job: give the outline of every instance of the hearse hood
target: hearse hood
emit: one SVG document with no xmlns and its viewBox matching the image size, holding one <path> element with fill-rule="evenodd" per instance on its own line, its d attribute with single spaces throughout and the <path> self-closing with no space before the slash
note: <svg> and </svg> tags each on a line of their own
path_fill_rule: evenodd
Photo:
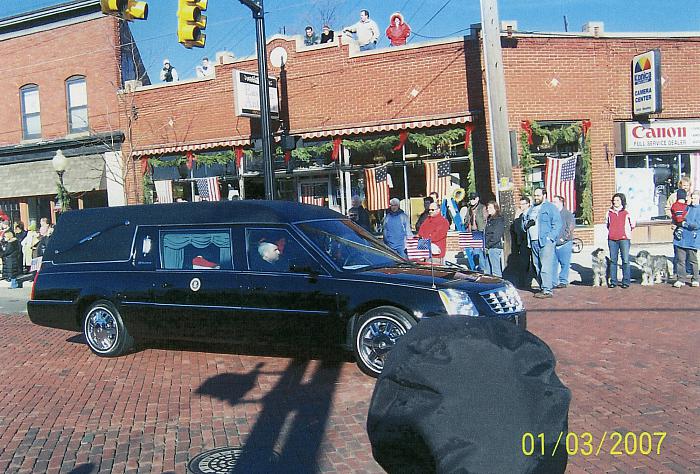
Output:
<svg viewBox="0 0 700 474">
<path fill-rule="evenodd" d="M 355 276 L 359 279 L 381 282 L 394 283 L 431 287 L 434 281 L 436 288 L 456 288 L 471 291 L 482 291 L 503 286 L 504 280 L 493 276 L 452 267 L 436 266 L 431 270 L 430 266 L 406 264 L 356 271 Z"/>
</svg>

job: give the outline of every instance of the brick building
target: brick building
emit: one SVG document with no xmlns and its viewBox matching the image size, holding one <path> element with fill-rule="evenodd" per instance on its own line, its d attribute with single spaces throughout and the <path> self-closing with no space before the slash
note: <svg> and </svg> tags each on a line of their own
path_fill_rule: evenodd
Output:
<svg viewBox="0 0 700 474">
<path fill-rule="evenodd" d="M 293 134 L 302 136 L 312 151 L 322 154 L 297 164 L 293 172 L 285 171 L 281 156 L 277 156 L 277 193 L 283 198 L 304 200 L 309 184 L 324 203 L 345 212 L 351 193 L 363 192 L 364 169 L 386 163 L 393 182 L 392 197 L 415 198 L 426 194 L 424 161 L 438 157 L 450 157 L 455 185 L 468 186 L 469 164 L 462 137 L 430 150 L 409 140 L 399 152 L 381 146 L 381 140 L 399 136 L 401 129 L 423 136 L 472 127 L 477 189 L 488 198 L 494 189 L 493 166 L 488 157 L 488 116 L 478 27 L 470 36 L 359 53 L 351 41 L 306 47 L 296 38 L 277 36 L 268 40 L 269 74 L 280 79 L 281 121 L 274 122 L 278 131 L 286 127 Z M 638 189 L 624 189 L 650 205 L 640 208 L 642 224 L 635 235 L 637 241 L 670 239 L 666 222 L 657 228 L 654 218 L 663 216 L 663 203 L 681 175 L 691 175 L 691 163 L 699 150 L 700 70 L 688 66 L 700 61 L 700 35 L 696 33 L 667 34 L 605 33 L 600 24 L 581 33 L 532 34 L 504 33 L 502 41 L 510 127 L 518 138 L 524 121 L 537 122 L 541 129 L 558 130 L 589 121 L 593 223 L 599 231 L 615 187 L 643 180 Z M 258 133 L 255 120 L 235 115 L 233 70 L 257 72 L 255 58 L 230 59 L 224 55 L 217 59 L 215 77 L 139 87 L 128 93 L 139 118 L 132 125 L 133 145 L 126 143 L 135 159 L 154 157 L 160 166 L 153 168 L 155 180 L 173 180 L 176 195 L 189 199 L 197 192 L 190 178 L 218 174 L 230 193 L 248 197 L 262 197 L 262 178 L 255 154 L 244 156 L 244 166 L 203 165 L 185 168 L 182 157 L 190 150 L 197 156 L 226 152 L 237 147 L 250 148 Z M 641 125 L 633 121 L 630 70 L 634 55 L 659 48 L 662 60 L 663 112 L 653 116 L 652 122 Z M 513 156 L 515 186 L 541 185 L 546 157 L 578 156 L 577 189 L 581 203 L 581 139 L 563 144 L 546 144 L 537 135 L 529 148 L 536 163 L 525 178 Z M 653 130 L 666 127 L 687 129 L 688 139 L 633 144 L 632 130 Z M 136 165 L 129 181 L 129 202 L 136 203 L 144 199 L 140 169 Z M 340 152 L 338 162 L 330 161 L 332 139 L 341 138 L 349 153 Z M 587 241 L 593 240 L 593 225 L 579 229 Z M 377 150 L 369 151 L 356 143 L 375 143 Z"/>
<path fill-rule="evenodd" d="M 0 129 L 0 206 L 13 220 L 29 224 L 45 217 L 54 222 L 58 178 L 51 161 L 59 148 L 67 158 L 64 180 L 65 187 L 71 194 L 71 208 L 117 205 L 125 203 L 123 172 L 117 159 L 123 138 L 118 91 L 123 88 L 124 81 L 138 78 L 149 83 L 127 24 L 101 14 L 100 2 L 96 0 L 80 0 L 0 19 L 0 55 L 3 59 L 0 75 L 0 102 L 3 108 Z"/>
</svg>

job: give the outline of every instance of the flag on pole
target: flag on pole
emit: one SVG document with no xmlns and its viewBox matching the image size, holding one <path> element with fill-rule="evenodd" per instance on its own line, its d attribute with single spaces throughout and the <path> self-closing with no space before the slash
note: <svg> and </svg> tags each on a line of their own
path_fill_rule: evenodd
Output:
<svg viewBox="0 0 700 474">
<path fill-rule="evenodd" d="M 197 178 L 196 182 L 200 200 L 205 201 L 217 201 L 221 200 L 221 196 L 217 177 L 209 177 L 207 178 Z"/>
<path fill-rule="evenodd" d="M 446 197 L 447 197 L 451 182 L 451 165 L 449 160 L 443 160 L 425 162 L 426 176 L 426 196 L 433 192 L 437 192 L 441 200 Z"/>
<path fill-rule="evenodd" d="M 691 153 L 690 156 L 691 182 L 691 188 L 694 192 L 700 190 L 700 153 Z"/>
<path fill-rule="evenodd" d="M 302 203 L 324 207 L 325 207 L 325 201 L 324 197 L 320 191 L 318 186 L 311 184 L 303 184 L 301 187 L 301 196 L 300 200 Z"/>
<path fill-rule="evenodd" d="M 173 203 L 172 180 L 155 180 L 154 183 L 159 203 Z"/>
<path fill-rule="evenodd" d="M 389 207 L 389 188 L 387 178 L 388 177 L 386 165 L 365 169 L 365 192 L 367 200 L 367 209 L 371 211 L 386 209 Z"/>
<path fill-rule="evenodd" d="M 415 237 L 407 239 L 406 244 L 407 258 L 413 261 L 418 260 L 422 260 L 430 257 L 431 243 L 430 239 L 423 239 L 417 236 L 413 236 Z"/>
<path fill-rule="evenodd" d="M 550 201 L 556 196 L 562 196 L 564 199 L 564 204 L 567 210 L 575 213 L 577 204 L 575 183 L 576 165 L 577 158 L 575 155 L 569 158 L 552 158 L 548 157 L 546 161 L 545 186 Z"/>
<path fill-rule="evenodd" d="M 460 249 L 471 248 L 483 248 L 484 244 L 483 239 L 483 233 L 478 232 L 476 236 L 473 232 L 469 231 L 458 232 L 458 245 Z"/>
</svg>

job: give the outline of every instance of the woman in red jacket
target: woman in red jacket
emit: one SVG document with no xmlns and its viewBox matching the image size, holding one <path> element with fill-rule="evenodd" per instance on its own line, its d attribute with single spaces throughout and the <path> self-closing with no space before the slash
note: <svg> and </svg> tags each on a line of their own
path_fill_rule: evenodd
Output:
<svg viewBox="0 0 700 474">
<path fill-rule="evenodd" d="M 410 26 L 404 22 L 404 19 L 401 13 L 395 11 L 390 18 L 390 24 L 386 31 L 386 36 L 390 39 L 391 46 L 395 46 L 406 45 L 407 39 L 411 32 Z"/>
<path fill-rule="evenodd" d="M 630 257 L 629 259 L 632 231 L 635 226 L 635 223 L 632 217 L 626 209 L 626 196 L 622 193 L 615 193 L 611 201 L 612 205 L 607 214 L 606 221 L 608 232 L 608 241 L 610 256 L 610 262 L 609 266 L 610 280 L 608 287 L 613 288 L 618 285 L 617 271 L 618 265 L 618 252 L 622 261 L 623 278 L 620 287 L 624 289 L 628 288 L 630 284 Z"/>
<path fill-rule="evenodd" d="M 432 246 L 439 248 L 439 253 L 432 252 L 433 256 L 439 257 L 439 264 L 446 253 L 446 245 L 447 233 L 449 229 L 449 222 L 441 215 L 440 210 L 436 202 L 432 202 L 428 208 L 429 214 L 420 227 L 418 234 L 420 238 L 426 239 L 430 239 Z"/>
</svg>

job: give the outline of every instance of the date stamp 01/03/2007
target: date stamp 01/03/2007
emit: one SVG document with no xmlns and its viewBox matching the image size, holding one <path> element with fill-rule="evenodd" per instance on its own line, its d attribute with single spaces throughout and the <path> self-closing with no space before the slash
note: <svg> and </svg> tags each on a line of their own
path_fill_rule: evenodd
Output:
<svg viewBox="0 0 700 474">
<path fill-rule="evenodd" d="M 596 456 L 608 454 L 613 456 L 654 455 L 661 454 L 662 445 L 667 433 L 663 432 L 649 432 L 643 431 L 639 433 L 631 432 L 624 433 L 615 431 L 609 432 L 605 431 L 599 438 L 588 432 L 579 433 L 569 432 L 560 432 L 551 450 L 546 446 L 552 443 L 555 439 L 547 439 L 545 433 L 536 433 L 526 432 L 522 435 L 521 442 L 522 453 L 526 456 L 555 456 L 559 450 L 566 450 L 567 455 Z"/>
</svg>

